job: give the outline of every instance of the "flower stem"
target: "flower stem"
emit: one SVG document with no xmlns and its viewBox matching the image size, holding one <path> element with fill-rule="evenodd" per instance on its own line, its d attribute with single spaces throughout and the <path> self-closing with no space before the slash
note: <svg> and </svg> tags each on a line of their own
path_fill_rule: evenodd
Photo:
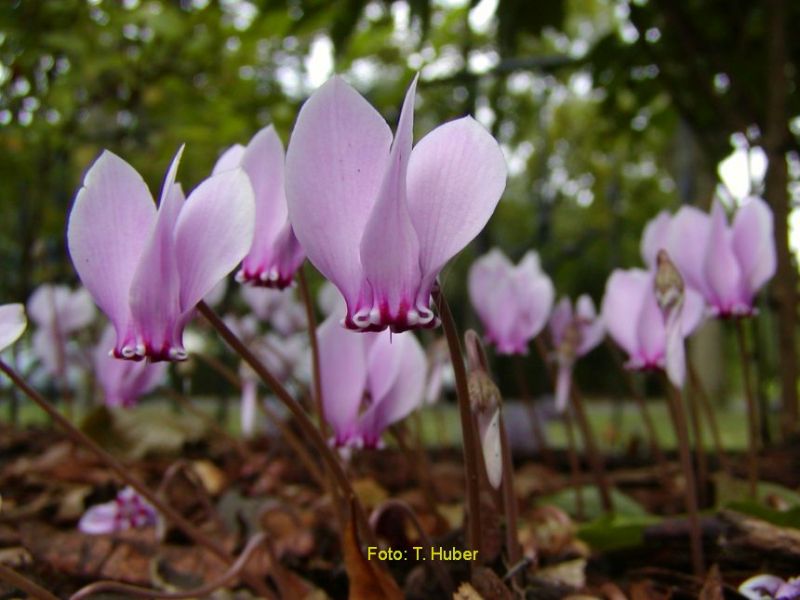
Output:
<svg viewBox="0 0 800 600">
<path fill-rule="evenodd" d="M 514 356 L 514 369 L 517 386 L 520 396 L 521 401 L 527 409 L 533 440 L 542 456 L 543 461 L 547 466 L 552 467 L 555 465 L 553 454 L 548 444 L 541 418 L 531 397 L 525 370 L 524 357 L 520 356 Z"/>
<path fill-rule="evenodd" d="M 698 502 L 701 507 L 706 505 L 706 490 L 709 482 L 708 463 L 703 440 L 703 430 L 695 397 L 690 395 L 687 401 L 689 416 L 689 422 L 691 429 L 691 434 L 694 441 L 694 447 L 696 459 L 697 471 L 697 494 Z"/>
<path fill-rule="evenodd" d="M 571 411 L 567 408 L 562 416 L 567 444 L 567 454 L 569 463 L 571 483 L 573 487 L 575 495 L 575 517 L 581 521 L 584 517 L 584 502 L 580 462 L 575 438 L 574 425 L 572 420 Z"/>
<path fill-rule="evenodd" d="M 732 469 L 729 458 L 724 449 L 718 424 L 714 410 L 708 395 L 696 370 L 693 363 L 687 360 L 689 377 L 691 387 L 699 401 L 712 435 L 715 451 L 723 471 L 728 475 L 732 475 Z"/>
<path fill-rule="evenodd" d="M 668 401 L 678 443 L 679 454 L 682 468 L 686 482 L 685 502 L 689 520 L 690 530 L 690 536 L 691 556 L 694 573 L 696 577 L 702 578 L 704 573 L 704 566 L 701 531 L 695 477 L 692 465 L 685 411 L 681 394 L 679 390 L 673 386 L 664 373 L 662 373 L 667 392 Z"/>
<path fill-rule="evenodd" d="M 506 545 L 508 564 L 516 564 L 521 560 L 522 554 L 518 537 L 518 511 L 517 500 L 514 488 L 514 467 L 510 447 L 502 413 L 500 419 L 500 432 L 502 459 L 503 464 L 502 491 L 506 524 Z"/>
<path fill-rule="evenodd" d="M 748 421 L 748 480 L 751 499 L 757 500 L 757 487 L 759 476 L 759 469 L 758 456 L 760 435 L 759 428 L 759 410 L 754 396 L 749 361 L 749 356 L 743 323 L 741 319 L 736 319 L 737 338 L 740 354 L 744 391 L 747 403 Z"/>
<path fill-rule="evenodd" d="M 209 322 L 234 351 L 239 354 L 281 401 L 294 416 L 303 433 L 315 447 L 330 469 L 343 493 L 353 504 L 355 508 L 355 516 L 363 530 L 364 537 L 368 545 L 376 545 L 375 537 L 370 527 L 362 506 L 337 456 L 329 446 L 304 409 L 289 393 L 286 389 L 272 374 L 267 368 L 226 325 L 214 311 L 201 301 L 197 306 L 198 310 Z"/>
<path fill-rule="evenodd" d="M 55 421 L 74 442 L 90 451 L 109 467 L 118 476 L 152 504 L 162 516 L 182 530 L 195 542 L 207 548 L 227 563 L 234 561 L 224 547 L 208 536 L 160 498 L 126 468 L 122 463 L 76 427 L 48 402 L 44 397 L 31 387 L 10 367 L 0 360 L 0 370 L 8 376 L 16 386 L 20 389 Z M 248 577 L 247 582 L 256 591 L 262 594 L 268 593 L 268 589 L 262 581 L 255 577 Z"/>
<path fill-rule="evenodd" d="M 479 551 L 483 548 L 480 498 L 480 466 L 470 402 L 466 370 L 460 340 L 450 308 L 441 290 L 434 290 L 434 297 L 442 323 L 453 367 L 460 417 L 464 450 L 468 532 L 467 541 L 469 549 Z M 473 571 L 481 564 L 479 560 L 470 562 Z"/>
<path fill-rule="evenodd" d="M 317 335 L 317 327 L 314 309 L 307 282 L 304 272 L 304 268 L 301 268 L 297 274 L 301 295 L 304 304 L 307 319 L 308 333 L 311 351 L 314 404 L 317 414 L 319 427 L 323 437 L 327 439 L 329 435 L 327 424 L 324 417 L 324 406 L 322 393 L 319 356 L 319 349 Z"/>
<path fill-rule="evenodd" d="M 0 563 L 0 580 L 4 581 L 8 583 L 19 590 L 24 592 L 37 600 L 58 600 L 56 596 L 24 576 L 9 568 Z"/>
</svg>

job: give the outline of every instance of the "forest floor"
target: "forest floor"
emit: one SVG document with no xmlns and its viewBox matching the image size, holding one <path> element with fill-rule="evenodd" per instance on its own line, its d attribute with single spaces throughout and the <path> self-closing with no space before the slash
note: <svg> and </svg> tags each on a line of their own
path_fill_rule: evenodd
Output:
<svg viewBox="0 0 800 600">
<path fill-rule="evenodd" d="M 686 482 L 669 441 L 665 439 L 666 463 L 658 467 L 649 457 L 641 438 L 631 438 L 623 418 L 601 404 L 592 409 L 592 422 L 602 442 L 613 511 L 604 506 L 594 473 L 584 459 L 575 474 L 555 426 L 550 432 L 555 445 L 546 453 L 518 452 L 515 456 L 515 492 L 519 516 L 518 535 L 524 560 L 510 565 L 505 548 L 503 498 L 483 482 L 481 566 L 472 576 L 474 590 L 462 589 L 460 599 L 587 597 L 640 600 L 668 598 L 740 598 L 735 588 L 747 577 L 766 572 L 785 578 L 800 574 L 800 445 L 774 446 L 762 452 L 759 502 L 749 499 L 744 460 L 736 440 L 726 440 L 729 474 L 715 452 L 706 453 L 708 468 L 699 490 L 704 553 L 707 576 L 692 575 L 685 504 Z M 279 596 L 287 598 L 346 598 L 352 583 L 384 575 L 381 563 L 363 554 L 341 504 L 333 502 L 325 481 L 316 481 L 282 442 L 263 436 L 243 442 L 205 417 L 144 407 L 132 412 L 96 411 L 83 420 L 83 430 L 125 462 L 129 470 L 190 521 L 237 557 L 258 532 L 265 531 L 269 551 L 257 549 L 246 570 L 268 580 Z M 91 582 L 110 580 L 174 593 L 225 580 L 227 565 L 208 550 L 191 542 L 179 529 L 165 524 L 102 535 L 81 534 L 76 523 L 88 507 L 112 500 L 123 484 L 108 467 L 44 422 L 23 427 L 0 426 L 0 562 L 64 599 Z M 403 559 L 383 563 L 407 599 L 449 598 L 469 576 L 470 562 L 422 560 L 414 547 L 464 548 L 463 470 L 460 449 L 450 445 L 450 417 L 445 413 L 425 419 L 423 438 L 440 442 L 437 448 L 417 443 L 415 423 L 395 433 L 405 440 L 402 449 L 391 443 L 385 449 L 355 453 L 349 464 L 349 477 L 370 518 L 380 545 L 403 551 Z M 216 591 L 218 598 L 251 597 L 238 574 Z M 740 429 L 741 417 L 721 415 L 722 431 Z M 0 599 L 21 596 L 0 580 Z M 104 592 L 93 597 L 125 598 L 133 595 Z M 392 596 L 385 590 L 363 600 Z M 422 534 L 406 509 L 411 508 Z"/>
</svg>

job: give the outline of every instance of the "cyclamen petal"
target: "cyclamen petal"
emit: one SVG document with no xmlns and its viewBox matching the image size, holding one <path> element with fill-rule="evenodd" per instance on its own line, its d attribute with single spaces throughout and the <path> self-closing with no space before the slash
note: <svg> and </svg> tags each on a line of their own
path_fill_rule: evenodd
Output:
<svg viewBox="0 0 800 600">
<path fill-rule="evenodd" d="M 0 352 L 12 344 L 22 335 L 26 328 L 27 324 L 24 307 L 21 303 L 0 305 Z"/>
<path fill-rule="evenodd" d="M 93 363 L 98 382 L 102 388 L 106 406 L 128 408 L 136 405 L 141 397 L 150 392 L 163 382 L 167 373 L 167 364 L 162 362 L 156 363 L 145 361 L 121 361 L 109 356 L 108 348 L 114 344 L 115 333 L 113 327 L 108 326 L 105 330 L 93 353 Z"/>
<path fill-rule="evenodd" d="M 101 309 L 110 317 L 117 334 L 113 352 L 116 357 L 137 360 L 147 357 L 152 361 L 185 359 L 186 355 L 182 342 L 183 328 L 191 317 L 195 305 L 224 277 L 233 270 L 246 253 L 252 240 L 255 209 L 252 188 L 246 175 L 239 169 L 223 171 L 201 183 L 185 201 L 179 185 L 174 182 L 182 148 L 175 157 L 165 180 L 158 210 L 138 174 L 125 161 L 105 151 L 88 172 L 70 215 L 67 236 L 71 256 L 79 276 Z"/>
<path fill-rule="evenodd" d="M 154 525 L 157 520 L 157 513 L 153 507 L 131 487 L 126 487 L 118 493 L 116 498 L 109 502 L 90 507 L 79 521 L 78 527 L 80 531 L 92 535 L 109 534 L 133 528 L 139 528 Z"/>
<path fill-rule="evenodd" d="M 336 76 L 312 95 L 300 111 L 286 157 L 286 189 L 291 224 L 310 261 L 339 288 L 347 303 L 346 327 L 363 331 L 378 331 L 389 328 L 396 332 L 438 324 L 431 309 L 431 291 L 442 267 L 486 225 L 505 187 L 506 166 L 497 142 L 474 120 L 467 118 L 447 123 L 425 136 L 415 148 L 411 147 L 415 82 L 408 89 L 394 142 L 383 118 L 353 89 Z"/>
<path fill-rule="evenodd" d="M 334 313 L 318 329 L 323 406 L 326 419 L 334 431 L 334 442 L 337 446 L 364 447 L 373 448 L 379 445 L 382 433 L 389 425 L 403 418 L 422 403 L 425 384 L 426 358 L 421 346 L 412 333 L 390 335 L 384 332 L 362 335 L 338 326 L 338 316 Z"/>
<path fill-rule="evenodd" d="M 543 328 L 550 313 L 554 297 L 553 285 L 549 278 L 542 272 L 537 254 L 530 250 L 515 267 L 499 250 L 495 249 L 475 261 L 469 272 L 468 287 L 470 299 L 484 327 L 487 339 L 496 346 L 499 354 L 527 354 L 527 345 Z"/>
<path fill-rule="evenodd" d="M 231 154 L 239 157 L 240 164 L 249 178 L 253 187 L 256 203 L 255 232 L 252 244 L 237 275 L 237 281 L 254 285 L 282 289 L 290 285 L 305 256 L 288 221 L 288 212 L 284 184 L 284 167 L 285 157 L 283 145 L 274 128 L 270 125 L 257 133 L 241 153 L 230 149 L 217 162 L 229 163 L 233 161 Z"/>
<path fill-rule="evenodd" d="M 641 370 L 666 368 L 668 335 L 666 323 L 657 302 L 654 287 L 654 273 L 638 269 L 615 270 L 608 279 L 601 309 L 601 315 L 610 336 L 628 355 L 627 368 Z M 699 326 L 703 317 L 703 300 L 692 288 L 686 288 L 684 301 L 675 330 L 681 342 Z M 678 364 L 672 364 L 669 369 L 678 369 Z"/>
</svg>

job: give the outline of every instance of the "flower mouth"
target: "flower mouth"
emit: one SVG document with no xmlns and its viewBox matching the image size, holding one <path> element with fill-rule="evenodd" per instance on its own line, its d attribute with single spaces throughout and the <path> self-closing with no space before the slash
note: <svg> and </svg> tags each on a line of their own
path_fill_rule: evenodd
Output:
<svg viewBox="0 0 800 600">
<path fill-rule="evenodd" d="M 287 276 L 280 273 L 274 266 L 271 270 L 262 269 L 251 271 L 244 269 L 239 270 L 235 276 L 235 280 L 239 283 L 254 286 L 281 290 L 291 286 L 295 283 L 292 276 Z"/>
<path fill-rule="evenodd" d="M 429 307 L 417 305 L 412 308 L 408 308 L 408 304 L 402 303 L 394 313 L 389 308 L 387 303 L 377 303 L 369 307 L 365 306 L 359 309 L 353 314 L 348 313 L 342 323 L 348 329 L 363 332 L 378 332 L 389 328 L 392 332 L 397 333 L 415 329 L 427 329 L 437 327 L 440 321 Z"/>
<path fill-rule="evenodd" d="M 181 345 L 175 346 L 166 343 L 158 349 L 148 344 L 139 343 L 134 347 L 126 345 L 120 349 L 114 348 L 108 354 L 114 358 L 138 362 L 146 359 L 150 362 L 181 362 L 188 359 L 188 352 Z"/>
</svg>

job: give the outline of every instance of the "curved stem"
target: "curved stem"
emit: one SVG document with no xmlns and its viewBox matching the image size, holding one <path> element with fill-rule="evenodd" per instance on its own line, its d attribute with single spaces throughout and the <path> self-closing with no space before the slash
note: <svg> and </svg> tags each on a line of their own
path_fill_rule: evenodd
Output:
<svg viewBox="0 0 800 600">
<path fill-rule="evenodd" d="M 305 308 L 312 362 L 312 372 L 314 403 L 316 409 L 318 420 L 318 424 L 323 437 L 327 439 L 329 435 L 327 423 L 324 417 L 324 408 L 321 382 L 319 352 L 317 333 L 317 325 L 313 305 L 304 271 L 302 267 L 297 274 L 301 295 Z"/>
<path fill-rule="evenodd" d="M 227 326 L 211 308 L 201 301 L 197 307 L 199 311 L 211 324 L 234 351 L 239 354 L 290 411 L 305 435 L 310 440 L 330 469 L 344 494 L 355 505 L 355 514 L 368 545 L 376 545 L 373 532 L 369 526 L 364 510 L 337 456 L 329 446 L 306 412 L 267 368 L 242 342 Z"/>
<path fill-rule="evenodd" d="M 434 544 L 430 537 L 427 533 L 410 505 L 404 501 L 397 499 L 388 499 L 374 509 L 370 518 L 371 522 L 384 511 L 388 508 L 394 508 L 403 512 L 411 521 L 419 536 L 420 540 L 424 546 L 427 556 L 432 556 L 430 549 L 434 548 Z M 448 598 L 452 595 L 454 586 L 453 581 L 448 571 L 443 566 L 441 560 L 435 558 L 431 564 L 434 572 L 439 582 L 441 589 L 444 591 Z"/>
<path fill-rule="evenodd" d="M 217 580 L 196 588 L 179 592 L 164 592 L 113 581 L 102 581 L 93 583 L 79 590 L 71 596 L 69 600 L 81 600 L 102 592 L 120 593 L 130 597 L 177 600 L 207 596 L 235 579 L 244 569 L 257 548 L 262 544 L 268 545 L 265 533 L 257 533 L 248 543 L 240 555 L 225 573 Z M 275 594 L 267 589 L 262 593 L 267 598 L 272 599 L 276 598 Z"/>
<path fill-rule="evenodd" d="M 38 600 L 58 600 L 56 596 L 24 576 L 9 568 L 0 563 L 0 580 L 7 582 L 12 586 Z"/>
<path fill-rule="evenodd" d="M 757 499 L 757 487 L 759 476 L 759 466 L 758 462 L 759 440 L 760 436 L 759 427 L 758 405 L 754 397 L 745 332 L 741 319 L 736 319 L 737 338 L 740 354 L 744 391 L 746 399 L 748 416 L 748 480 L 751 499 Z"/>
<path fill-rule="evenodd" d="M 453 367 L 463 439 L 467 503 L 468 547 L 479 552 L 482 548 L 482 530 L 481 523 L 479 459 L 473 422 L 466 371 L 460 339 L 450 308 L 441 290 L 435 289 L 434 297 L 442 323 Z M 472 561 L 470 564 L 473 569 L 479 565 L 479 561 Z"/>
<path fill-rule="evenodd" d="M 257 401 L 257 407 L 262 413 L 279 431 L 286 442 L 298 456 L 311 476 L 321 489 L 325 489 L 325 482 L 318 466 L 302 442 L 280 416 L 273 411 L 265 402 Z M 237 390 L 241 390 L 242 384 L 239 375 L 214 357 L 201 353 L 192 354 L 199 358 L 224 378 Z"/>
<path fill-rule="evenodd" d="M 225 548 L 208 536 L 165 502 L 129 471 L 122 463 L 76 427 L 48 402 L 44 397 L 31 387 L 10 367 L 0 360 L 0 370 L 8 376 L 16 386 L 20 389 L 55 421 L 74 442 L 90 451 L 109 467 L 118 476 L 152 504 L 162 516 L 182 530 L 194 541 L 210 550 L 224 561 L 229 562 L 233 560 Z M 268 592 L 268 588 L 258 578 L 250 577 L 247 583 L 261 594 Z"/>
<path fill-rule="evenodd" d="M 578 520 L 584 519 L 584 503 L 580 461 L 578 455 L 577 443 L 575 437 L 573 420 L 572 419 L 571 412 L 568 408 L 562 415 L 567 443 L 567 453 L 570 470 L 570 476 L 571 482 L 575 495 L 575 515 Z"/>
<path fill-rule="evenodd" d="M 664 383 L 667 389 L 668 401 L 675 429 L 682 468 L 686 481 L 686 490 L 685 499 L 690 527 L 690 540 L 692 564 L 695 575 L 702 578 L 704 573 L 704 566 L 701 529 L 697 497 L 696 481 L 692 465 L 686 416 L 680 391 L 671 384 L 666 375 L 662 372 Z"/>
</svg>

